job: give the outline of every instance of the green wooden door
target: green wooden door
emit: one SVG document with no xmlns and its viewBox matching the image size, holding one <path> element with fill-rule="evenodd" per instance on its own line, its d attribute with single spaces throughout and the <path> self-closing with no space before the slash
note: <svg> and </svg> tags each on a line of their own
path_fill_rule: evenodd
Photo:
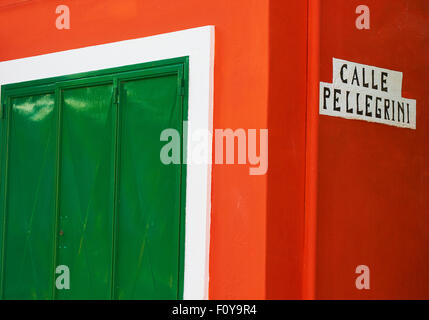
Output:
<svg viewBox="0 0 429 320">
<path fill-rule="evenodd" d="M 160 134 L 164 129 L 175 128 L 183 137 L 182 124 L 186 117 L 186 78 L 187 58 L 182 58 L 153 63 L 126 67 L 2 87 L 2 101 L 7 111 L 2 122 L 2 163 L 0 196 L 1 214 L 1 295 L 3 299 L 174 299 L 181 298 L 183 277 L 184 200 L 186 165 L 163 165 L 160 160 L 160 151 L 164 142 L 160 141 Z M 59 264 L 70 269 L 70 289 L 57 289 L 55 269 Z"/>
<path fill-rule="evenodd" d="M 9 124 L 7 129 L 3 130 L 3 134 L 8 137 L 8 144 L 4 145 L 3 152 L 8 152 L 7 167 L 7 171 L 2 170 L 3 191 L 3 214 L 7 211 L 6 222 L 7 227 L 3 235 L 2 241 L 3 251 L 2 267 L 3 283 L 3 297 L 7 299 L 46 299 L 51 297 L 54 279 L 53 272 L 53 261 L 54 245 L 53 240 L 54 224 L 53 213 L 55 202 L 54 194 L 55 180 L 56 112 L 54 108 L 55 100 L 54 93 L 21 96 L 10 99 L 10 110 L 8 120 Z"/>
<path fill-rule="evenodd" d="M 117 266 L 115 277 L 117 286 L 116 297 L 123 299 L 173 299 L 177 298 L 179 259 L 179 246 L 175 239 L 179 239 L 180 216 L 176 213 L 180 211 L 180 189 L 181 171 L 174 165 L 164 166 L 160 160 L 160 154 L 149 150 L 161 150 L 160 135 L 165 128 L 173 128 L 181 132 L 182 110 L 178 93 L 177 76 L 167 75 L 162 77 L 133 80 L 121 83 L 120 136 L 121 145 L 119 167 Z M 156 90 L 162 86 L 163 91 Z"/>
<path fill-rule="evenodd" d="M 61 117 L 61 150 L 59 202 L 59 213 L 57 265 L 65 265 L 69 267 L 71 274 L 70 290 L 57 290 L 57 298 L 64 299 L 110 299 L 112 251 L 113 199 L 115 134 L 115 112 L 112 102 L 113 84 L 98 85 L 66 89 L 61 91 L 62 112 Z"/>
</svg>

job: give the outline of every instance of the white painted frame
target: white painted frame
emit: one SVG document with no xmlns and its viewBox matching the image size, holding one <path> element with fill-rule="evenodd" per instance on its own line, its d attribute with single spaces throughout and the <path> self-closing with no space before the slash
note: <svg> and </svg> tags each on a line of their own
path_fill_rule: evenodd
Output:
<svg viewBox="0 0 429 320">
<path fill-rule="evenodd" d="M 195 150 L 195 145 L 201 147 L 202 141 L 192 141 L 193 132 L 212 132 L 214 55 L 214 25 L 190 29 L 147 37 L 81 48 L 19 59 L 0 62 L 0 85 L 67 75 L 160 60 L 185 56 L 189 56 L 189 89 L 188 112 L 188 150 Z M 210 225 L 211 199 L 211 174 L 212 142 L 209 138 L 207 142 L 207 160 L 202 164 L 194 164 L 191 160 L 192 152 L 187 152 L 186 203 L 186 221 L 184 283 L 184 299 L 208 299 Z"/>
</svg>

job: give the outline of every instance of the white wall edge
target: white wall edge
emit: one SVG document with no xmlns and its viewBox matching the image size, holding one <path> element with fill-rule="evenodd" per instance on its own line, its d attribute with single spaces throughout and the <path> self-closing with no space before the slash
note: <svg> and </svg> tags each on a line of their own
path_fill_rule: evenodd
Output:
<svg viewBox="0 0 429 320">
<path fill-rule="evenodd" d="M 213 116 L 213 98 L 214 54 L 215 30 L 214 26 L 205 26 L 175 32 L 64 51 L 19 59 L 0 62 L 0 85 L 60 76 L 123 66 L 185 56 L 189 56 L 188 148 L 193 151 L 197 144 L 201 145 L 201 141 L 193 141 L 192 132 L 204 130 L 212 136 Z M 184 286 L 184 299 L 208 299 L 209 264 L 210 226 L 211 200 L 211 170 L 212 142 L 209 138 L 207 148 L 208 152 L 207 161 L 202 164 L 192 164 L 192 152 L 187 152 L 186 220 Z"/>
</svg>

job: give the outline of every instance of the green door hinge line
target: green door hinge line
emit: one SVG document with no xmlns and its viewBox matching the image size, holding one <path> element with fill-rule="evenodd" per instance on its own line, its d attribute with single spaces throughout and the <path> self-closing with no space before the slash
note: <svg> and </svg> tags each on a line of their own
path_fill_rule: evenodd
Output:
<svg viewBox="0 0 429 320">
<path fill-rule="evenodd" d="M 0 117 L 2 119 L 6 118 L 5 117 L 6 104 L 5 102 L 1 104 Z"/>
<path fill-rule="evenodd" d="M 185 85 L 186 85 L 184 77 L 183 79 L 182 77 L 179 91 L 179 96 L 184 96 L 185 94 Z"/>
<path fill-rule="evenodd" d="M 118 105 L 120 100 L 119 89 L 120 88 L 116 85 L 114 88 L 114 104 L 117 104 Z"/>
</svg>

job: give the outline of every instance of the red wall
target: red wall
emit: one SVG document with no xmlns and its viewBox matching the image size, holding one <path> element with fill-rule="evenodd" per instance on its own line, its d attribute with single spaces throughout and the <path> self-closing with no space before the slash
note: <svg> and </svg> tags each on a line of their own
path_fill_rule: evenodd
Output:
<svg viewBox="0 0 429 320">
<path fill-rule="evenodd" d="M 216 25 L 216 37 L 214 99 L 214 128 L 251 129 L 267 128 L 268 80 L 268 29 L 269 11 L 268 0 L 183 0 L 179 1 L 163 0 L 55 0 L 13 1 L 0 1 L 0 61 L 8 60 L 117 41 L 141 37 L 207 25 Z M 212 203 L 210 269 L 210 283 L 209 294 L 211 298 L 265 298 L 266 214 L 267 176 L 249 176 L 249 166 L 226 166 L 214 165 L 212 177 Z M 71 29 L 60 31 L 55 28 L 56 5 L 67 4 L 71 12 Z"/>
<path fill-rule="evenodd" d="M 417 130 L 403 129 L 374 123 L 323 116 L 319 116 L 318 145 L 317 226 L 316 285 L 316 298 L 371 298 L 384 299 L 407 298 L 429 298 L 429 87 L 429 0 L 348 0 L 320 0 L 320 81 L 332 83 L 332 57 L 403 72 L 403 97 L 417 100 Z M 355 8 L 362 3 L 370 7 L 372 29 L 360 31 L 355 26 Z M 370 268 L 371 289 L 359 291 L 355 287 L 355 267 L 362 264 Z M 311 110 L 318 109 L 318 104 L 311 104 Z"/>
<path fill-rule="evenodd" d="M 307 75 L 307 2 L 299 0 L 290 1 L 278 0 L 270 0 L 270 45 L 268 126 L 269 130 L 269 161 L 267 207 L 267 260 L 266 273 L 267 299 L 300 299 L 302 295 L 302 272 L 304 249 L 304 209 L 306 153 L 306 111 Z"/>
</svg>

